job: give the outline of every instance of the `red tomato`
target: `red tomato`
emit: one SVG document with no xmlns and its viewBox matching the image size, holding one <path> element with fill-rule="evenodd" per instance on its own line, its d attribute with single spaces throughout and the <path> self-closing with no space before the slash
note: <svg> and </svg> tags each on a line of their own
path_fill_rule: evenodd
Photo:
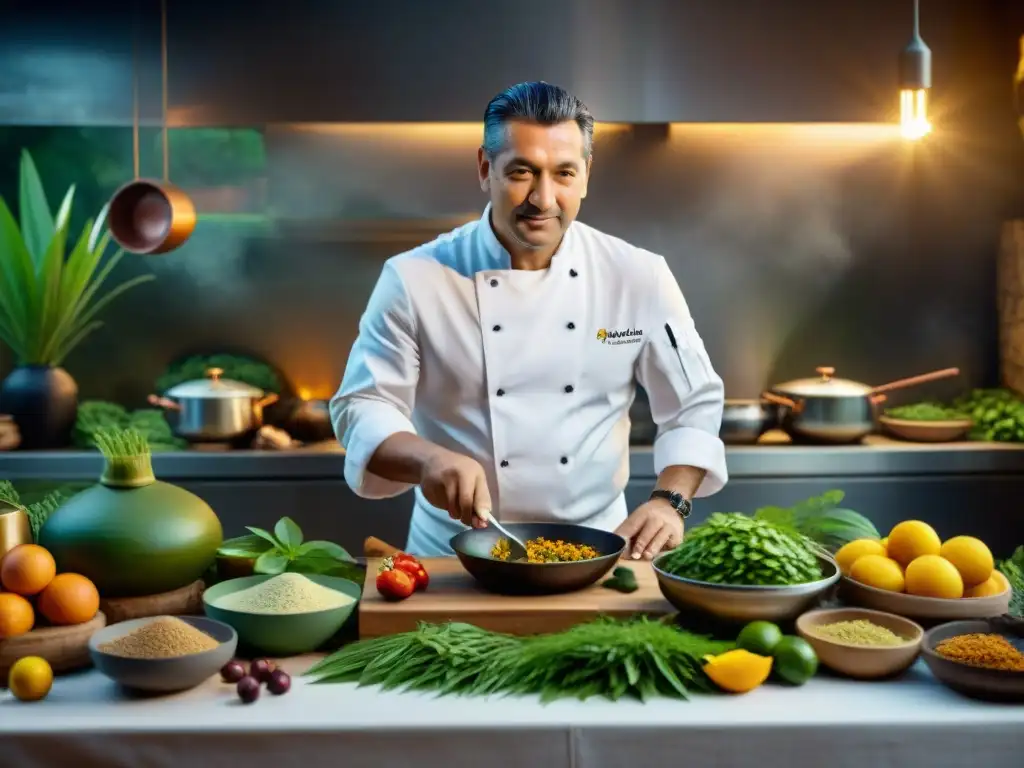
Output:
<svg viewBox="0 0 1024 768">
<path fill-rule="evenodd" d="M 394 569 L 405 573 L 413 579 L 417 590 L 424 589 L 429 582 L 429 578 L 423 566 L 409 560 L 399 560 L 394 563 Z"/>
<path fill-rule="evenodd" d="M 381 596 L 389 600 L 402 600 L 408 597 L 414 592 L 416 585 L 413 577 L 403 571 L 394 569 L 383 569 L 378 574 L 376 580 L 376 587 Z"/>
<path fill-rule="evenodd" d="M 416 590 L 425 590 L 429 584 L 430 579 L 428 573 L 425 568 L 421 565 L 418 570 L 416 576 Z"/>
<path fill-rule="evenodd" d="M 410 563 L 420 567 L 421 564 L 416 557 L 403 552 L 398 552 L 391 558 L 396 568 L 401 563 Z"/>
</svg>

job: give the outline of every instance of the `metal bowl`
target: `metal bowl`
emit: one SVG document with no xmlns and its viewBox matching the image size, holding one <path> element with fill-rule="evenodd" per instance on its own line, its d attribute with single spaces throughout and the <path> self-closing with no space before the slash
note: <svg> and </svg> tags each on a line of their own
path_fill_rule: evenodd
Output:
<svg viewBox="0 0 1024 768">
<path fill-rule="evenodd" d="M 776 426 L 778 418 L 778 406 L 754 399 L 726 399 L 724 406 L 720 435 L 725 444 L 755 444 L 765 432 Z"/>
<path fill-rule="evenodd" d="M 668 601 L 681 611 L 696 609 L 729 621 L 747 622 L 757 620 L 780 621 L 791 620 L 816 605 L 840 579 L 840 569 L 832 558 L 820 554 L 818 558 L 825 576 L 819 580 L 802 584 L 784 586 L 726 585 L 700 581 L 675 576 L 661 569 L 660 565 L 668 553 L 656 557 L 653 564 L 661 591 Z"/>
<path fill-rule="evenodd" d="M 450 543 L 463 566 L 487 591 L 507 595 L 537 595 L 566 593 L 580 590 L 592 585 L 612 569 L 626 548 L 627 541 L 617 534 L 596 528 L 566 523 L 503 523 L 503 527 L 523 542 L 540 537 L 593 547 L 600 554 L 597 558 L 576 562 L 554 563 L 534 563 L 502 561 L 491 557 L 490 552 L 496 542 L 504 536 L 495 528 L 468 529 L 453 537 Z"/>
</svg>

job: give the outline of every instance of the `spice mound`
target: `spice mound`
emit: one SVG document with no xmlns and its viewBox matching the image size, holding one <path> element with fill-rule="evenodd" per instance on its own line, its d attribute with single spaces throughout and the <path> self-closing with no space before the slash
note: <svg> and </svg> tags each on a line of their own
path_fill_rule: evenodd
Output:
<svg viewBox="0 0 1024 768">
<path fill-rule="evenodd" d="M 225 595 L 216 601 L 216 607 L 244 613 L 278 615 L 309 613 L 339 608 L 354 602 L 353 597 L 321 585 L 298 573 L 286 572 L 254 586 Z"/>
<path fill-rule="evenodd" d="M 936 647 L 936 652 L 943 657 L 953 661 L 972 666 L 996 670 L 1015 672 L 1024 672 L 1024 654 L 1002 635 L 992 634 L 973 633 L 953 637 L 942 641 Z"/>
<path fill-rule="evenodd" d="M 842 621 L 815 627 L 810 631 L 821 638 L 858 646 L 896 646 L 907 642 L 907 638 L 901 636 L 884 627 L 863 619 Z"/>
<path fill-rule="evenodd" d="M 574 562 L 596 558 L 600 555 L 595 548 L 587 545 L 569 543 L 562 540 L 549 540 L 541 537 L 525 541 L 527 553 L 527 563 L 543 563 Z M 508 539 L 500 538 L 491 549 L 491 557 L 501 560 L 508 560 L 510 552 Z"/>
<path fill-rule="evenodd" d="M 158 618 L 136 629 L 129 633 L 98 646 L 100 651 L 119 657 L 145 659 L 163 659 L 180 657 L 204 652 L 217 648 L 219 644 L 215 639 L 181 619 L 169 616 Z"/>
</svg>

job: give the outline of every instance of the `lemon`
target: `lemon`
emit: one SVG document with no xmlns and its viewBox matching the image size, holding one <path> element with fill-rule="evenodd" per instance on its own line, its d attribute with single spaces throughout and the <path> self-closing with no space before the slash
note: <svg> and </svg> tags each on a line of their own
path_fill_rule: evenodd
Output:
<svg viewBox="0 0 1024 768">
<path fill-rule="evenodd" d="M 835 558 L 843 574 L 848 576 L 855 561 L 862 556 L 871 554 L 876 555 L 886 556 L 886 549 L 879 540 L 863 538 L 849 542 L 840 548 L 835 554 Z"/>
<path fill-rule="evenodd" d="M 1009 588 L 1009 584 L 1004 575 L 997 570 L 994 570 L 988 580 L 964 591 L 964 598 L 970 598 L 987 597 L 1001 594 Z"/>
<path fill-rule="evenodd" d="M 968 536 L 957 536 L 945 541 L 938 554 L 953 564 L 961 575 L 965 588 L 971 588 L 985 583 L 991 576 L 995 568 L 993 555 L 987 546 L 979 539 Z"/>
<path fill-rule="evenodd" d="M 703 670 L 712 681 L 723 690 L 735 693 L 745 693 L 758 687 L 766 681 L 770 674 L 773 661 L 771 657 L 757 655 L 742 649 L 735 649 L 716 656 L 706 656 Z"/>
<path fill-rule="evenodd" d="M 44 658 L 32 656 L 19 659 L 9 670 L 8 686 L 14 696 L 23 701 L 37 701 L 46 697 L 51 689 L 53 681 L 53 672 L 48 662 Z"/>
<path fill-rule="evenodd" d="M 888 546 L 889 538 L 885 537 L 881 539 L 881 545 L 886 549 L 886 553 L 888 556 Z"/>
<path fill-rule="evenodd" d="M 894 560 L 883 555 L 869 554 L 858 558 L 851 569 L 850 578 L 860 583 L 877 588 L 894 592 L 902 592 L 904 588 L 904 574 L 899 564 Z"/>
<path fill-rule="evenodd" d="M 929 524 L 915 520 L 900 522 L 891 530 L 887 543 L 888 556 L 905 567 L 918 557 L 925 555 L 938 555 L 942 545 L 941 540 L 935 530 Z"/>
<path fill-rule="evenodd" d="M 922 555 L 911 562 L 907 567 L 905 576 L 907 593 L 918 596 L 951 599 L 961 598 L 964 593 L 963 580 L 955 566 L 949 561 L 939 555 Z"/>
</svg>

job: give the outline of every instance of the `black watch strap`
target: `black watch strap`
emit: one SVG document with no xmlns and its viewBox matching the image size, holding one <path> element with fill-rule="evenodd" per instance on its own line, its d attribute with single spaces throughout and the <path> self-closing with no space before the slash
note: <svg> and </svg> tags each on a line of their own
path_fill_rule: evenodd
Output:
<svg viewBox="0 0 1024 768">
<path fill-rule="evenodd" d="M 651 494 L 650 499 L 662 499 L 667 500 L 680 515 L 685 519 L 689 517 L 692 507 L 691 501 L 678 492 L 662 489 L 655 489 Z"/>
</svg>

